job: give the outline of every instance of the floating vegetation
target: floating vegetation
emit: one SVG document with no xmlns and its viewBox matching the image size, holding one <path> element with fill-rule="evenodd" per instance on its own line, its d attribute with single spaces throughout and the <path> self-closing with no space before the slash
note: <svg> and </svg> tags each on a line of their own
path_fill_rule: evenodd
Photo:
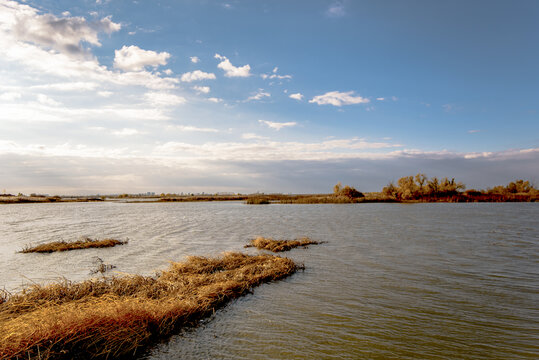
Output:
<svg viewBox="0 0 539 360">
<path fill-rule="evenodd" d="M 52 242 L 44 244 L 38 245 L 34 247 L 29 246 L 20 251 L 22 253 L 47 253 L 80 249 L 113 247 L 119 245 L 127 244 L 129 240 L 104 239 L 100 240 L 96 240 L 86 237 L 82 237 L 78 240 L 69 242 L 63 241 Z"/>
<path fill-rule="evenodd" d="M 99 273 L 103 275 L 108 271 L 117 267 L 114 265 L 105 263 L 101 258 L 97 257 L 95 257 L 94 264 L 95 264 L 95 268 L 91 270 L 90 274 L 97 274 Z"/>
<path fill-rule="evenodd" d="M 252 287 L 271 281 L 281 279 L 294 273 L 298 268 L 291 259 L 268 255 L 251 256 L 239 253 L 228 253 L 219 258 L 189 257 L 185 263 L 171 263 L 169 268 L 153 277 L 131 276 L 100 278 L 77 283 L 66 281 L 45 286 L 33 285 L 16 296 L 5 292 L 0 294 L 0 359 L 40 359 L 105 358 L 132 357 L 144 351 L 144 347 L 161 338 L 171 334 L 182 327 L 196 324 L 198 320 L 211 314 L 230 300 L 249 292 Z"/>
<path fill-rule="evenodd" d="M 255 247 L 259 249 L 268 250 L 274 252 L 280 252 L 287 251 L 300 246 L 305 247 L 312 244 L 319 244 L 319 242 L 310 239 L 306 237 L 294 240 L 276 240 L 262 237 L 258 237 L 252 240 L 251 240 L 250 244 L 244 246 L 247 247 Z"/>
</svg>

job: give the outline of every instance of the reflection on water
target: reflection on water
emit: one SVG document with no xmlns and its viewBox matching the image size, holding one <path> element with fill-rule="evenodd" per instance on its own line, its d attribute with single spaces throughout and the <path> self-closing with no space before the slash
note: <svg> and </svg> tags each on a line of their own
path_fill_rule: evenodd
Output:
<svg viewBox="0 0 539 360">
<path fill-rule="evenodd" d="M 176 203 L 158 204 L 90 203 L 34 204 L 0 206 L 0 285 L 11 291 L 30 281 L 41 282 L 62 277 L 77 281 L 88 277 L 96 256 L 117 267 L 118 272 L 149 274 L 168 266 L 167 260 L 180 260 L 190 254 L 215 255 L 224 251 L 244 251 L 256 254 L 256 249 L 242 249 L 248 240 L 257 235 L 279 238 L 311 237 L 328 243 L 292 251 L 285 255 L 305 264 L 307 269 L 283 281 L 261 286 L 255 292 L 234 302 L 197 328 L 185 331 L 153 349 L 148 359 L 208 358 L 235 359 L 335 358 L 396 359 L 493 359 L 538 358 L 539 352 L 539 207 L 534 203 L 506 204 L 433 204 L 285 205 L 249 206 L 239 203 Z M 130 238 L 129 244 L 120 247 L 51 254 L 17 254 L 24 245 L 57 240 L 73 240 L 80 236 Z"/>
</svg>

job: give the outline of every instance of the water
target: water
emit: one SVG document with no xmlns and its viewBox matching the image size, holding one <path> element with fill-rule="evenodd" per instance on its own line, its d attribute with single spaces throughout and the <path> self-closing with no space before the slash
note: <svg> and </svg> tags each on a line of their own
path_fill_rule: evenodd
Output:
<svg viewBox="0 0 539 360">
<path fill-rule="evenodd" d="M 539 209 L 534 203 L 496 204 L 435 204 L 285 205 L 249 206 L 234 202 L 217 203 L 168 203 L 164 204 L 86 203 L 0 205 L 0 285 L 11 291 L 33 281 L 41 283 L 63 277 L 73 280 L 87 279 L 96 257 L 117 266 L 116 271 L 149 275 L 188 255 L 216 255 L 224 251 L 244 251 L 256 254 L 256 249 L 242 249 L 248 240 L 257 235 L 279 238 L 311 237 L 328 243 L 285 253 L 290 257 L 305 264 L 306 270 L 282 281 L 257 287 L 253 294 L 233 302 L 196 328 L 187 330 L 150 350 L 147 359 L 290 359 L 530 359 L 539 357 Z M 57 240 L 73 240 L 81 236 L 130 238 L 129 244 L 108 249 L 95 249 L 52 254 L 16 254 L 25 245 Z"/>
</svg>

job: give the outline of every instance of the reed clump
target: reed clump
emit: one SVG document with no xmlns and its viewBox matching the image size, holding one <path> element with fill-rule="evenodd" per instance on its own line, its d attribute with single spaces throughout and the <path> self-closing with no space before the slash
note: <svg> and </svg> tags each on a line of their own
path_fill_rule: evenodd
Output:
<svg viewBox="0 0 539 360">
<path fill-rule="evenodd" d="M 104 239 L 100 240 L 83 237 L 78 240 L 69 242 L 65 241 L 49 242 L 51 243 L 42 244 L 32 247 L 33 246 L 28 246 L 19 252 L 24 253 L 45 253 L 58 252 L 81 249 L 94 248 L 98 248 L 113 247 L 117 245 L 123 245 L 128 243 L 128 240 Z"/>
<path fill-rule="evenodd" d="M 253 196 L 254 197 L 250 197 L 246 200 L 246 204 L 255 205 L 259 205 L 270 204 L 270 203 L 269 199 L 265 197 Z"/>
<path fill-rule="evenodd" d="M 305 247 L 312 244 L 319 244 L 319 242 L 309 239 L 311 238 L 305 237 L 294 240 L 275 240 L 270 238 L 258 237 L 254 239 L 247 245 L 244 247 L 255 247 L 262 250 L 268 250 L 274 252 L 280 252 L 287 251 L 300 246 Z"/>
<path fill-rule="evenodd" d="M 77 283 L 66 282 L 43 286 L 34 285 L 17 295 L 0 294 L 0 359 L 35 358 L 43 359 L 102 358 L 131 358 L 140 353 L 152 342 L 169 335 L 183 326 L 193 325 L 201 318 L 210 314 L 230 300 L 249 292 L 252 287 L 291 275 L 298 269 L 292 260 L 270 255 L 251 256 L 239 253 L 228 253 L 219 258 L 191 257 L 184 263 L 171 263 L 169 268 L 153 277 L 129 276 L 95 279 Z"/>
</svg>

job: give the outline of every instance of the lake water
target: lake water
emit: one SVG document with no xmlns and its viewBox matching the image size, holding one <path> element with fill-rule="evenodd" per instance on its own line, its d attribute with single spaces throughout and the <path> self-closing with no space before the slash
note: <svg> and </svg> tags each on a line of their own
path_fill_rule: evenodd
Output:
<svg viewBox="0 0 539 360">
<path fill-rule="evenodd" d="M 168 266 L 168 261 L 180 261 L 188 255 L 217 255 L 224 251 L 243 251 L 254 254 L 258 250 L 242 248 L 250 239 L 258 235 L 290 239 L 305 235 L 327 243 L 290 251 L 283 255 L 305 264 L 306 270 L 284 280 L 255 288 L 254 293 L 231 303 L 198 327 L 184 331 L 152 349 L 148 359 L 457 359 L 530 359 L 539 357 L 539 206 L 533 203 L 477 204 L 417 204 L 283 205 L 250 206 L 237 202 L 193 203 L 106 203 L 21 204 L 0 206 L 0 286 L 12 292 L 31 282 L 42 283 L 63 277 L 72 280 L 88 279 L 96 257 L 116 266 L 118 272 L 150 275 Z M 26 245 L 59 240 L 77 240 L 79 236 L 129 238 L 130 244 L 107 249 L 96 249 L 50 254 L 21 254 L 16 252 Z"/>
</svg>

